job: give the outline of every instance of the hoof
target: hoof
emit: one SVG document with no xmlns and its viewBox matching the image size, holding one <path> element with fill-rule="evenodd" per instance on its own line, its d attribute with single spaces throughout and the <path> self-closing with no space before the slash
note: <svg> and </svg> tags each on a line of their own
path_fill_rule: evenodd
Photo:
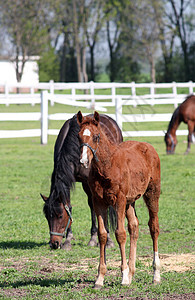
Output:
<svg viewBox="0 0 195 300">
<path fill-rule="evenodd" d="M 108 237 L 107 241 L 106 246 L 108 249 L 116 247 L 115 246 L 115 244 L 114 243 L 110 237 Z"/>
<path fill-rule="evenodd" d="M 98 246 L 97 237 L 97 233 L 93 235 L 92 235 L 90 240 L 88 244 L 88 246 L 93 247 L 97 247 Z"/>
<path fill-rule="evenodd" d="M 158 281 L 154 280 L 153 283 L 155 285 L 160 285 L 160 281 Z"/>
<path fill-rule="evenodd" d="M 97 241 L 94 241 L 90 240 L 88 244 L 89 247 L 97 247 L 98 245 Z"/>
<path fill-rule="evenodd" d="M 61 247 L 61 249 L 69 251 L 71 250 L 71 244 L 68 240 L 68 243 L 66 240 L 65 242 Z"/>
<path fill-rule="evenodd" d="M 97 284 L 95 284 L 93 288 L 93 289 L 98 290 L 102 288 L 104 286 Z"/>
<path fill-rule="evenodd" d="M 75 240 L 75 239 L 72 233 L 70 232 L 66 238 L 67 240 L 72 241 L 70 240 Z"/>
<path fill-rule="evenodd" d="M 129 271 L 129 267 L 127 268 L 126 269 L 122 271 L 122 284 L 121 282 L 122 286 L 126 286 L 130 285 L 130 280 Z"/>
</svg>

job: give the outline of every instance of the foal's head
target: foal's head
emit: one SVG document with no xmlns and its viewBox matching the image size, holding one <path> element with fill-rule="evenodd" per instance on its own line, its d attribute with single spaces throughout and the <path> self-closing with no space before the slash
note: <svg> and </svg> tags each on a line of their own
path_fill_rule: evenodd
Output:
<svg viewBox="0 0 195 300">
<path fill-rule="evenodd" d="M 42 198 L 45 202 L 43 209 L 46 219 L 47 219 L 50 231 L 50 240 L 49 244 L 52 250 L 53 249 L 57 249 L 62 247 L 62 241 L 65 236 L 66 238 L 66 233 L 68 228 L 70 227 L 72 222 L 71 209 L 70 205 L 65 204 L 61 201 L 60 197 L 54 201 L 51 201 L 51 199 L 46 197 L 46 196 L 41 195 Z"/>
<path fill-rule="evenodd" d="M 80 127 L 79 137 L 81 150 L 81 157 L 80 162 L 83 167 L 88 168 L 90 167 L 93 156 L 98 162 L 98 158 L 96 154 L 100 138 L 100 129 L 99 120 L 100 118 L 98 112 L 94 112 L 94 116 L 92 117 L 83 117 L 82 113 L 79 111 L 77 114 L 77 120 Z"/>
</svg>

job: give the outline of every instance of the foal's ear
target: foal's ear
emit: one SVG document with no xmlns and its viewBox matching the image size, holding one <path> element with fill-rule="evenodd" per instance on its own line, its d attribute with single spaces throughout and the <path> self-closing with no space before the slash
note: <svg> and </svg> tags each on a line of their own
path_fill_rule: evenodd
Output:
<svg viewBox="0 0 195 300">
<path fill-rule="evenodd" d="M 79 125 L 82 123 L 83 117 L 81 112 L 80 110 L 77 114 L 77 121 Z"/>
<path fill-rule="evenodd" d="M 99 114 L 96 110 L 94 113 L 94 117 L 95 121 L 97 121 L 99 124 L 99 118 L 100 120 Z"/>
<path fill-rule="evenodd" d="M 48 199 L 49 198 L 45 196 L 40 193 L 41 198 L 46 202 Z"/>
</svg>

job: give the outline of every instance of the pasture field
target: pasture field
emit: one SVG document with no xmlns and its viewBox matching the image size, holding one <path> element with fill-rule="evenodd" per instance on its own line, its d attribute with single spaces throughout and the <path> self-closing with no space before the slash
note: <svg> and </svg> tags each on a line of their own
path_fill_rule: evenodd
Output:
<svg viewBox="0 0 195 300">
<path fill-rule="evenodd" d="M 186 137 L 179 136 L 175 155 L 167 156 L 165 152 L 165 145 L 162 137 L 150 138 L 137 138 L 136 140 L 149 142 L 156 148 L 161 160 L 161 173 L 162 181 L 159 214 L 160 229 L 159 244 L 159 250 L 161 262 L 161 285 L 156 286 L 152 285 L 152 242 L 147 224 L 148 220 L 148 212 L 142 199 L 137 200 L 136 209 L 140 225 L 137 252 L 136 271 L 134 279 L 130 287 L 121 287 L 120 260 L 119 249 L 113 233 L 111 235 L 115 243 L 115 248 L 107 250 L 107 270 L 104 289 L 94 291 L 93 287 L 96 276 L 99 259 L 99 247 L 91 248 L 87 246 L 90 236 L 90 212 L 87 202 L 87 198 L 82 189 L 81 184 L 77 183 L 71 194 L 74 221 L 72 227 L 74 238 L 71 251 L 49 249 L 49 229 L 42 211 L 43 203 L 39 193 L 49 195 L 50 179 L 53 168 L 53 149 L 56 137 L 50 136 L 48 144 L 44 146 L 40 145 L 40 138 L 6 139 L 0 139 L 0 298 L 5 299 L 127 299 L 195 299 L 194 274 L 195 252 L 195 212 L 194 208 L 195 198 L 195 145 L 192 145 L 191 151 L 188 156 L 183 155 L 186 149 Z M 34 122 L 20 122 L 15 126 L 16 122 L 5 122 L 0 124 L 0 128 L 5 129 L 30 128 L 34 126 Z M 6 111 L 14 109 L 21 111 L 26 106 L 10 106 Z M 63 123 L 58 122 L 50 124 L 54 128 L 59 128 Z M 126 254 L 129 254 L 129 237 L 127 237 Z M 52 113 L 57 111 L 60 106 L 54 106 Z M 152 130 L 155 124 L 149 124 Z M 36 112 L 36 106 L 31 108 Z"/>
</svg>

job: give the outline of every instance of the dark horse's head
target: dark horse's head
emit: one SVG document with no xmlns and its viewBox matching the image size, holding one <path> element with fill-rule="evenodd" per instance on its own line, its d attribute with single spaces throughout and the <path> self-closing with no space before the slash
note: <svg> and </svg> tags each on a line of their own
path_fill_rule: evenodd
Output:
<svg viewBox="0 0 195 300">
<path fill-rule="evenodd" d="M 63 195 L 55 196 L 57 195 L 51 195 L 47 198 L 46 196 L 42 195 L 41 196 L 42 198 L 45 202 L 43 209 L 46 218 L 48 222 L 50 233 L 50 239 L 49 244 L 52 249 L 57 249 L 62 247 L 62 241 L 66 236 L 67 231 L 68 229 L 71 225 L 72 221 L 71 208 L 70 203 L 68 204 L 69 203 L 64 204 L 63 199 Z M 52 196 L 54 200 L 56 201 L 52 201 Z"/>
<path fill-rule="evenodd" d="M 41 195 L 45 203 L 44 204 L 43 211 L 48 222 L 50 233 L 50 240 L 49 244 L 52 249 L 57 249 L 63 247 L 62 241 L 71 225 L 72 221 L 70 199 L 70 189 L 73 187 L 76 180 L 75 178 L 75 174 L 77 171 L 77 167 L 79 164 L 79 154 L 80 156 L 78 136 L 79 128 L 76 120 L 76 116 L 64 123 L 58 136 L 55 144 L 54 155 L 54 168 L 51 179 L 51 184 L 50 193 L 49 197 Z"/>
<path fill-rule="evenodd" d="M 167 132 L 165 135 L 164 140 L 165 140 L 166 148 L 166 153 L 169 154 L 174 154 L 175 152 L 175 148 L 177 144 L 177 140 L 175 134 L 174 137 L 171 133 Z"/>
</svg>

